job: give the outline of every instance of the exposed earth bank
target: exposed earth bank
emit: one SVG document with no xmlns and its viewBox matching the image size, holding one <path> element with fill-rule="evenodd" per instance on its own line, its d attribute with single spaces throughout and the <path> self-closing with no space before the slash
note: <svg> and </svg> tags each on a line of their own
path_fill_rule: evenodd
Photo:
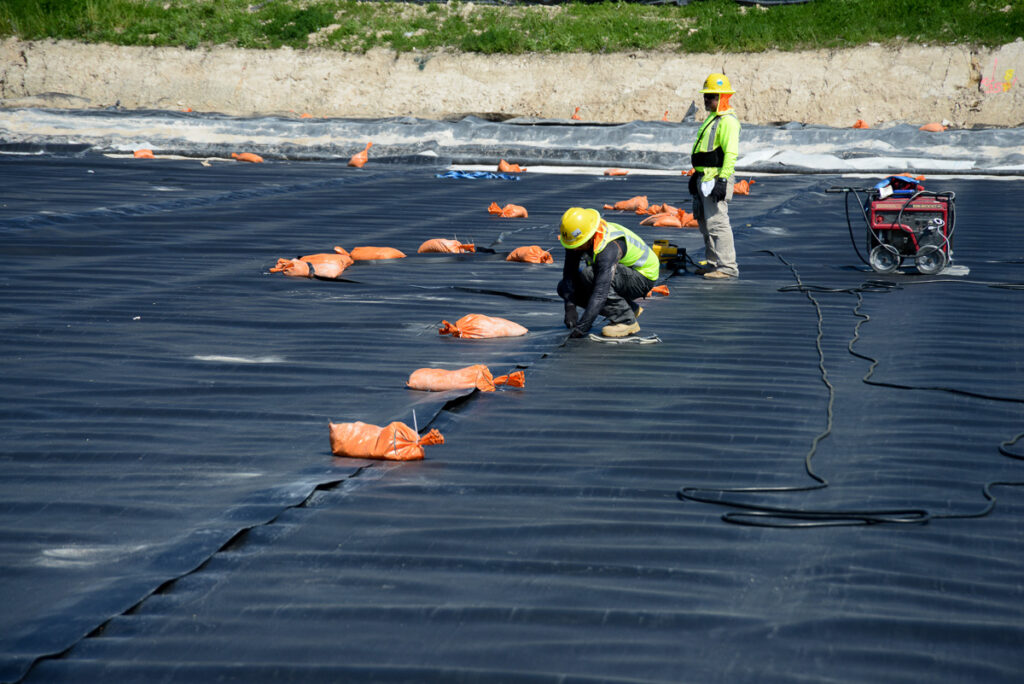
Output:
<svg viewBox="0 0 1024 684">
<path fill-rule="evenodd" d="M 301 115 L 370 118 L 405 116 L 440 119 L 472 114 L 498 118 L 521 116 L 566 120 L 577 110 L 584 121 L 615 123 L 637 120 L 681 120 L 708 72 L 728 73 L 737 92 L 732 102 L 744 123 L 767 124 L 792 121 L 848 128 L 859 118 L 874 127 L 891 123 L 945 122 L 953 127 L 1024 126 L 1024 89 L 1016 75 L 1024 76 L 1024 39 L 993 49 L 946 46 L 869 47 L 794 53 L 720 54 L 687 55 L 647 52 L 605 54 L 490 56 L 444 52 L 399 54 L 382 49 L 355 55 L 319 49 L 259 51 L 217 47 L 198 49 L 121 47 L 62 41 L 26 42 L 11 38 L 0 42 L 0 107 L 179 109 L 235 115 Z"/>
</svg>

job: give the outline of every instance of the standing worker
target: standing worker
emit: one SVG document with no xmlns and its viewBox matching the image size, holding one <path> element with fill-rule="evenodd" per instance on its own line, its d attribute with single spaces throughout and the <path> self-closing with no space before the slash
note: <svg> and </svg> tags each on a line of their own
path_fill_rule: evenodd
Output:
<svg viewBox="0 0 1024 684">
<path fill-rule="evenodd" d="M 556 290 L 565 302 L 565 323 L 572 337 L 582 337 L 589 331 L 598 315 L 606 316 L 610 323 L 601 329 L 605 337 L 624 337 L 640 332 L 637 317 L 643 309 L 634 300 L 644 298 L 655 284 L 659 274 L 659 260 L 657 254 L 634 232 L 618 224 L 606 222 L 596 209 L 572 207 L 562 215 L 559 240 L 566 250 L 562 278 Z M 585 307 L 582 316 L 578 316 L 577 306 Z"/>
<path fill-rule="evenodd" d="M 695 170 L 689 181 L 689 191 L 693 198 L 693 211 L 704 239 L 707 268 L 698 269 L 698 274 L 709 279 L 726 279 L 739 277 L 732 229 L 729 220 L 727 202 L 733 197 L 734 171 L 738 154 L 740 123 L 728 102 L 735 92 L 724 74 L 714 73 L 707 77 L 702 90 L 705 110 L 709 113 L 700 128 L 691 152 L 691 164 Z"/>
</svg>

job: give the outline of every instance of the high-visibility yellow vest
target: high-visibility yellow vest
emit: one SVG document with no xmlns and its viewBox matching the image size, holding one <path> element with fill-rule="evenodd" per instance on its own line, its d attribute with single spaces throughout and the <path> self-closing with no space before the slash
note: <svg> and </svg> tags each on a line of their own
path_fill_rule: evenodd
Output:
<svg viewBox="0 0 1024 684">
<path fill-rule="evenodd" d="M 620 258 L 619 263 L 625 266 L 633 268 L 652 281 L 656 281 L 659 275 L 659 260 L 657 255 L 637 234 L 621 225 L 603 221 L 599 230 L 600 238 L 594 248 L 593 256 L 589 257 L 592 264 L 594 259 L 611 241 L 625 237 L 626 253 Z"/>
<path fill-rule="evenodd" d="M 733 175 L 738 154 L 738 146 L 741 124 L 731 109 L 721 113 L 713 113 L 704 121 L 693 146 L 691 156 L 691 162 L 698 173 L 701 180 L 706 180 L 716 177 L 728 178 Z"/>
</svg>

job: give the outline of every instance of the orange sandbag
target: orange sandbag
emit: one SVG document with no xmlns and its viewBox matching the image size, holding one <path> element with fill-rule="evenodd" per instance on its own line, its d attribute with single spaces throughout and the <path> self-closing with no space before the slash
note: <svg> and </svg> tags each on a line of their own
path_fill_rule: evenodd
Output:
<svg viewBox="0 0 1024 684">
<path fill-rule="evenodd" d="M 649 205 L 647 196 L 635 196 L 635 197 L 617 202 L 613 205 L 605 204 L 603 209 L 625 211 L 629 211 L 646 210 Z"/>
<path fill-rule="evenodd" d="M 336 456 L 404 461 L 424 459 L 424 446 L 444 443 L 444 437 L 434 428 L 421 438 L 410 426 L 396 421 L 382 427 L 360 422 L 344 423 L 329 423 L 331 451 Z"/>
<path fill-rule="evenodd" d="M 867 123 L 863 119 L 858 119 L 852 126 L 852 128 L 857 129 L 867 129 L 871 127 Z"/>
<path fill-rule="evenodd" d="M 514 387 L 525 387 L 525 374 L 520 370 L 507 375 L 494 378 L 486 365 L 478 364 L 456 370 L 448 370 L 432 368 L 422 368 L 413 372 L 406 383 L 409 388 L 424 391 L 443 391 L 455 389 L 470 389 L 475 388 L 484 392 L 490 392 L 495 390 L 496 385 L 508 385 Z"/>
<path fill-rule="evenodd" d="M 670 293 L 667 285 L 657 285 L 648 292 L 648 296 L 654 293 L 660 294 L 664 296 L 669 296 Z"/>
<path fill-rule="evenodd" d="M 753 179 L 748 180 L 742 180 L 735 183 L 733 191 L 735 195 L 750 195 L 750 186 L 757 182 Z"/>
<path fill-rule="evenodd" d="M 498 165 L 498 171 L 504 173 L 519 173 L 526 172 L 528 168 L 521 167 L 517 164 L 510 163 L 503 159 L 501 159 Z"/>
<path fill-rule="evenodd" d="M 657 204 L 648 206 L 646 210 L 637 209 L 636 213 L 640 215 L 646 214 L 651 215 L 666 213 L 677 213 L 679 209 L 667 203 L 663 204 L 657 205 Z"/>
<path fill-rule="evenodd" d="M 699 227 L 699 224 L 697 220 L 694 215 L 684 210 L 679 210 L 679 215 L 682 227 Z"/>
<path fill-rule="evenodd" d="M 623 176 L 628 175 L 629 171 L 624 169 L 618 168 L 611 168 L 604 171 L 604 176 Z"/>
<path fill-rule="evenodd" d="M 323 263 L 327 262 L 339 264 L 346 268 L 351 265 L 354 261 L 348 252 L 339 247 L 335 247 L 335 253 L 320 253 L 297 257 L 302 260 L 317 263 Z"/>
<path fill-rule="evenodd" d="M 403 258 L 407 256 L 399 250 L 388 247 L 359 246 L 351 250 L 350 255 L 352 259 L 356 261 L 367 260 L 377 260 Z"/>
<path fill-rule="evenodd" d="M 348 162 L 348 166 L 359 168 L 361 168 L 368 162 L 368 152 L 374 143 L 368 142 L 364 150 L 353 155 Z"/>
<path fill-rule="evenodd" d="M 545 264 L 554 263 L 553 256 L 547 251 L 537 245 L 531 245 L 517 248 L 506 257 L 506 261 Z"/>
<path fill-rule="evenodd" d="M 695 169 L 691 168 L 692 169 L 681 171 L 681 175 L 688 176 L 692 175 L 695 173 Z"/>
<path fill-rule="evenodd" d="M 347 267 L 338 261 L 308 261 L 301 259 L 279 259 L 276 265 L 270 269 L 270 272 L 280 272 L 287 276 L 296 277 L 303 277 L 337 278 Z"/>
<path fill-rule="evenodd" d="M 446 321 L 442 321 L 442 326 L 439 330 L 439 334 L 462 338 L 472 339 L 521 336 L 527 333 L 528 329 L 518 324 L 503 318 L 486 316 L 479 314 L 469 314 L 457 320 L 454 325 Z"/>
<path fill-rule="evenodd" d="M 650 216 L 639 223 L 641 226 L 670 227 L 683 228 L 682 222 L 677 212 L 665 212 Z"/>
<path fill-rule="evenodd" d="M 475 252 L 475 244 L 465 244 L 453 239 L 436 238 L 423 242 L 418 249 L 418 253 L 452 253 Z"/>
<path fill-rule="evenodd" d="M 134 158 L 140 158 L 151 159 L 155 158 L 154 153 L 149 149 L 138 149 L 140 150 L 135 150 L 133 154 Z"/>
<path fill-rule="evenodd" d="M 262 163 L 264 159 L 258 155 L 253 153 L 244 152 L 242 153 L 231 153 L 231 157 L 239 161 L 254 163 Z"/>
<path fill-rule="evenodd" d="M 508 204 L 501 208 L 496 202 L 492 202 L 487 209 L 490 214 L 498 215 L 504 218 L 528 218 L 528 211 L 522 206 L 513 204 Z"/>
<path fill-rule="evenodd" d="M 940 123 L 932 122 L 934 123 L 928 123 L 920 127 L 919 130 L 929 132 L 942 132 L 948 129 Z"/>
</svg>

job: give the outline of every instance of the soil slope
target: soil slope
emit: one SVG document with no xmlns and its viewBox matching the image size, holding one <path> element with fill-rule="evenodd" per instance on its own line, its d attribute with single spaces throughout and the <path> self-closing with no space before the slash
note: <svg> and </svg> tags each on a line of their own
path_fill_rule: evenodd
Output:
<svg viewBox="0 0 1024 684">
<path fill-rule="evenodd" d="M 1024 41 L 1019 40 L 995 49 L 973 49 L 963 46 L 864 47 L 858 49 L 787 53 L 677 55 L 656 53 L 490 56 L 450 53 L 396 53 L 378 49 L 358 56 L 318 49 L 259 51 L 216 47 L 203 49 L 117 47 L 64 41 L 26 42 L 11 38 L 0 42 L 0 106 L 99 108 L 118 105 L 130 109 L 188 109 L 238 115 L 285 114 L 371 118 L 405 116 L 439 119 L 475 114 L 502 118 L 516 116 L 567 118 L 579 107 L 580 118 L 599 123 L 682 118 L 708 72 L 725 71 L 738 93 L 732 101 L 743 122 L 766 124 L 791 121 L 848 128 L 859 118 L 874 126 L 895 122 L 947 122 L 955 127 L 1024 125 L 1024 91 L 1014 74 L 1024 74 Z"/>
</svg>

